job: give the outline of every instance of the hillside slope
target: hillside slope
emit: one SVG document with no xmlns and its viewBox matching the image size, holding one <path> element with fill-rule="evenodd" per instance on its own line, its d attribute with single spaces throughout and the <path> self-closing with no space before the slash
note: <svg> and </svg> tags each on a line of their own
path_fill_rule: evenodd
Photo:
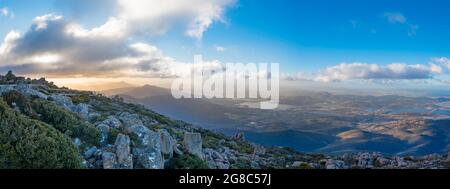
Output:
<svg viewBox="0 0 450 189">
<path fill-rule="evenodd" d="M 304 154 L 288 148 L 276 147 L 265 147 L 247 142 L 241 133 L 231 137 L 194 126 L 186 122 L 174 120 L 154 112 L 140 105 L 126 103 L 119 97 L 110 98 L 96 93 L 59 88 L 44 79 L 34 80 L 17 77 L 10 72 L 7 77 L 0 77 L 0 168 L 76 168 L 109 169 L 224 169 L 242 168 L 255 169 L 315 168 L 319 169 L 370 168 L 449 168 L 449 159 L 447 154 L 441 155 L 437 154 L 421 157 L 388 157 L 378 153 L 369 153 L 347 154 L 340 156 L 329 156 L 321 154 Z"/>
</svg>

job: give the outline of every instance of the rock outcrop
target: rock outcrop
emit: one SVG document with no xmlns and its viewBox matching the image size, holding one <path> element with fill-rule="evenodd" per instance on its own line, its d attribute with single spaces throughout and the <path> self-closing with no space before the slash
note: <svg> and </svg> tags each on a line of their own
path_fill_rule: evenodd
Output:
<svg viewBox="0 0 450 189">
<path fill-rule="evenodd" d="M 152 131 L 146 127 L 142 125 L 134 125 L 127 130 L 137 138 L 137 143 L 136 147 L 132 150 L 135 158 L 135 162 L 136 168 L 147 169 L 164 169 L 164 161 L 162 156 L 161 147 L 161 136 L 159 133 Z"/>
<path fill-rule="evenodd" d="M 119 134 L 116 139 L 115 145 L 114 146 L 117 158 L 117 168 L 122 169 L 133 169 L 133 158 L 131 154 L 130 145 L 130 139 L 128 136 L 121 134 Z"/>
<path fill-rule="evenodd" d="M 196 133 L 186 132 L 184 135 L 184 142 L 183 140 L 184 147 L 187 153 L 198 156 L 198 157 L 203 158 L 202 145 L 202 140 L 201 135 L 200 133 Z"/>
<path fill-rule="evenodd" d="M 159 130 L 159 133 L 161 137 L 161 150 L 162 154 L 168 156 L 169 159 L 173 157 L 174 149 L 176 142 L 169 133 L 165 130 Z"/>
</svg>

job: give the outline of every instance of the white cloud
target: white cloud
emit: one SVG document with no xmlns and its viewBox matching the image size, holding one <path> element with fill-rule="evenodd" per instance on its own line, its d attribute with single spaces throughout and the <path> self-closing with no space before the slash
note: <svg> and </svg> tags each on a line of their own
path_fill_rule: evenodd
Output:
<svg viewBox="0 0 450 189">
<path fill-rule="evenodd" d="M 18 32 L 12 31 L 7 35 L 0 47 L 0 70 L 11 70 L 23 74 L 36 74 L 54 77 L 139 77 L 152 78 L 175 77 L 181 76 L 189 72 L 190 65 L 182 62 L 179 62 L 170 57 L 164 55 L 158 48 L 147 43 L 137 42 L 130 41 L 121 28 L 116 28 L 122 24 L 116 24 L 119 20 L 112 18 L 104 25 L 91 29 L 87 29 L 74 22 L 68 21 L 64 17 L 52 14 L 48 14 L 34 19 L 30 28 L 26 33 L 22 34 Z M 204 65 L 206 69 L 217 69 L 221 63 L 218 61 L 204 61 Z"/>
<path fill-rule="evenodd" d="M 52 75 L 77 76 L 108 76 L 115 75 L 132 76 L 135 74 L 142 76 L 152 77 L 158 75 L 170 74 L 170 65 L 174 63 L 172 59 L 164 56 L 157 48 L 148 44 L 140 43 L 130 43 L 125 36 L 121 37 L 119 30 L 116 30 L 108 25 L 111 21 L 102 26 L 90 30 L 83 28 L 77 24 L 66 20 L 61 16 L 49 14 L 35 18 L 29 30 L 23 34 L 13 31 L 8 34 L 0 47 L 0 61 L 2 64 L 0 68 L 11 69 L 23 73 L 35 73 Z"/>
<path fill-rule="evenodd" d="M 7 7 L 2 7 L 4 8 L 0 8 L 0 15 L 3 16 L 7 17 L 14 18 L 14 13 L 10 11 Z"/>
<path fill-rule="evenodd" d="M 384 12 L 384 16 L 390 23 L 394 23 L 405 24 L 407 22 L 407 18 L 401 13 L 393 12 L 386 12 L 385 14 Z"/>
<path fill-rule="evenodd" d="M 407 25 L 408 27 L 408 36 L 413 37 L 414 37 L 417 35 L 417 31 L 420 29 L 419 25 L 414 24 L 410 23 L 406 17 L 401 13 L 395 12 L 387 12 L 383 14 L 384 18 L 386 18 L 389 23 L 396 24 Z"/>
<path fill-rule="evenodd" d="M 218 52 L 223 52 L 227 50 L 227 48 L 222 46 L 216 45 L 215 44 L 214 49 Z"/>
<path fill-rule="evenodd" d="M 449 59 L 446 57 L 438 57 L 430 59 L 432 60 L 432 62 L 440 64 L 446 67 L 450 70 L 450 59 Z"/>
<path fill-rule="evenodd" d="M 58 75 L 71 76 L 115 76 L 113 75 L 148 77 L 170 77 L 179 72 L 179 68 L 183 67 L 183 63 L 177 62 L 173 59 L 164 55 L 158 48 L 146 43 L 140 43 L 132 40 L 136 35 L 147 34 L 162 34 L 173 28 L 183 28 L 183 33 L 189 37 L 200 39 L 205 31 L 215 22 L 225 22 L 224 16 L 225 10 L 234 4 L 237 0 L 194 0 L 190 1 L 180 0 L 116 0 L 117 13 L 111 17 L 102 25 L 89 29 L 85 28 L 80 24 L 67 20 L 63 16 L 51 14 L 36 17 L 28 31 L 21 33 L 12 30 L 0 45 L 0 69 L 13 69 L 24 74 L 35 73 L 40 73 L 57 77 Z M 8 9 L 3 9 L 3 14 L 9 14 Z M 220 51 L 226 48 L 219 48 Z"/>
<path fill-rule="evenodd" d="M 357 63 L 353 63 L 349 64 L 343 63 L 336 66 L 329 67 L 327 68 L 315 77 L 316 81 L 326 82 L 341 81 L 359 79 L 377 79 L 396 80 L 411 79 L 409 80 L 420 79 L 428 79 L 432 78 L 435 74 L 439 74 L 443 71 L 437 65 L 431 64 L 429 66 L 417 64 L 418 65 L 409 65 L 401 63 L 395 63 L 384 66 L 379 65 L 375 64 Z"/>
<path fill-rule="evenodd" d="M 291 74 L 282 74 L 281 78 L 288 81 L 312 81 L 314 80 L 314 76 L 311 74 L 310 74 L 303 72 L 299 72 L 293 75 Z"/>
<path fill-rule="evenodd" d="M 169 29 L 178 25 L 184 28 L 184 34 L 187 36 L 200 39 L 205 31 L 215 22 L 224 22 L 224 16 L 226 9 L 235 4 L 236 0 L 192 0 L 188 1 L 184 0 L 117 0 L 119 13 L 116 18 L 128 24 L 130 31 L 135 32 L 155 34 L 160 34 L 164 33 Z"/>
</svg>

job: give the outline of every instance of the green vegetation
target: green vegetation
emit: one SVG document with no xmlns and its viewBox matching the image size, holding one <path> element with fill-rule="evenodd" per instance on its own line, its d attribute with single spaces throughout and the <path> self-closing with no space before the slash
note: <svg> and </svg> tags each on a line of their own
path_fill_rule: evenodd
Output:
<svg viewBox="0 0 450 189">
<path fill-rule="evenodd" d="M 72 138 L 79 138 L 87 144 L 92 145 L 98 145 L 100 140 L 100 132 L 92 125 L 88 123 L 84 122 L 77 118 L 74 114 L 63 108 L 56 105 L 55 103 L 47 101 L 37 99 L 32 101 L 32 107 L 39 115 L 40 120 L 46 123 L 53 125 L 56 129 Z"/>
<path fill-rule="evenodd" d="M 58 169 L 67 168 L 71 169 L 82 168 L 81 158 L 79 156 L 76 148 L 68 138 L 49 125 L 46 124 L 39 121 L 30 119 L 16 112 L 12 111 L 3 100 L 0 99 L 0 169 L 37 169 L 41 168 L 52 169 Z"/>
<path fill-rule="evenodd" d="M 118 135 L 120 134 L 120 131 L 119 130 L 114 128 L 110 128 L 110 130 L 108 138 L 108 143 L 110 144 L 114 144 Z"/>
<path fill-rule="evenodd" d="M 25 96 L 17 91 L 10 91 L 3 94 L 3 99 L 10 107 L 15 108 L 12 106 L 15 106 L 19 108 L 20 112 L 21 112 L 26 115 L 32 117 L 36 117 L 36 116 L 31 106 L 30 100 Z"/>
<path fill-rule="evenodd" d="M 246 153 L 250 154 L 254 153 L 254 146 L 248 142 L 246 141 L 237 141 L 234 143 L 226 143 L 225 145 L 230 148 L 236 150 L 241 153 Z"/>
<path fill-rule="evenodd" d="M 310 164 L 303 162 L 302 162 L 298 168 L 299 169 L 314 169 Z"/>
<path fill-rule="evenodd" d="M 177 156 L 171 159 L 168 166 L 169 169 L 208 169 L 208 166 L 206 162 L 198 157 L 194 155 L 180 155 L 182 156 Z"/>
<path fill-rule="evenodd" d="M 90 101 L 90 97 L 89 94 L 83 93 L 79 95 L 72 96 L 71 99 L 74 104 L 87 103 Z"/>
</svg>

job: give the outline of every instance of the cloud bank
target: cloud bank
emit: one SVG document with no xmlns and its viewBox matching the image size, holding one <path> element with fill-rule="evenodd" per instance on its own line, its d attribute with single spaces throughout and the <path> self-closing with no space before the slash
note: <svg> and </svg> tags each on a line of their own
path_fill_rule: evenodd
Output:
<svg viewBox="0 0 450 189">
<path fill-rule="evenodd" d="M 13 31 L 9 32 L 0 46 L 0 70 L 12 69 L 23 74 L 42 74 L 69 77 L 75 76 L 80 77 L 122 76 L 127 77 L 171 77 L 175 74 L 181 72 L 182 64 L 165 55 L 156 47 L 150 44 L 132 40 L 131 39 L 140 35 L 161 35 L 172 29 L 182 28 L 184 36 L 201 39 L 205 31 L 215 22 L 225 22 L 224 12 L 234 4 L 237 0 L 195 0 L 191 1 L 179 0 L 116 0 L 114 5 L 117 11 L 103 24 L 97 27 L 86 29 L 81 24 L 65 19 L 62 15 L 49 14 L 36 17 L 28 30 L 24 33 Z M 91 1 L 68 1 L 74 4 L 87 4 Z M 7 9 L 2 9 L 1 14 L 10 14 Z M 100 3 L 111 3 L 111 1 L 100 1 Z"/>
</svg>

